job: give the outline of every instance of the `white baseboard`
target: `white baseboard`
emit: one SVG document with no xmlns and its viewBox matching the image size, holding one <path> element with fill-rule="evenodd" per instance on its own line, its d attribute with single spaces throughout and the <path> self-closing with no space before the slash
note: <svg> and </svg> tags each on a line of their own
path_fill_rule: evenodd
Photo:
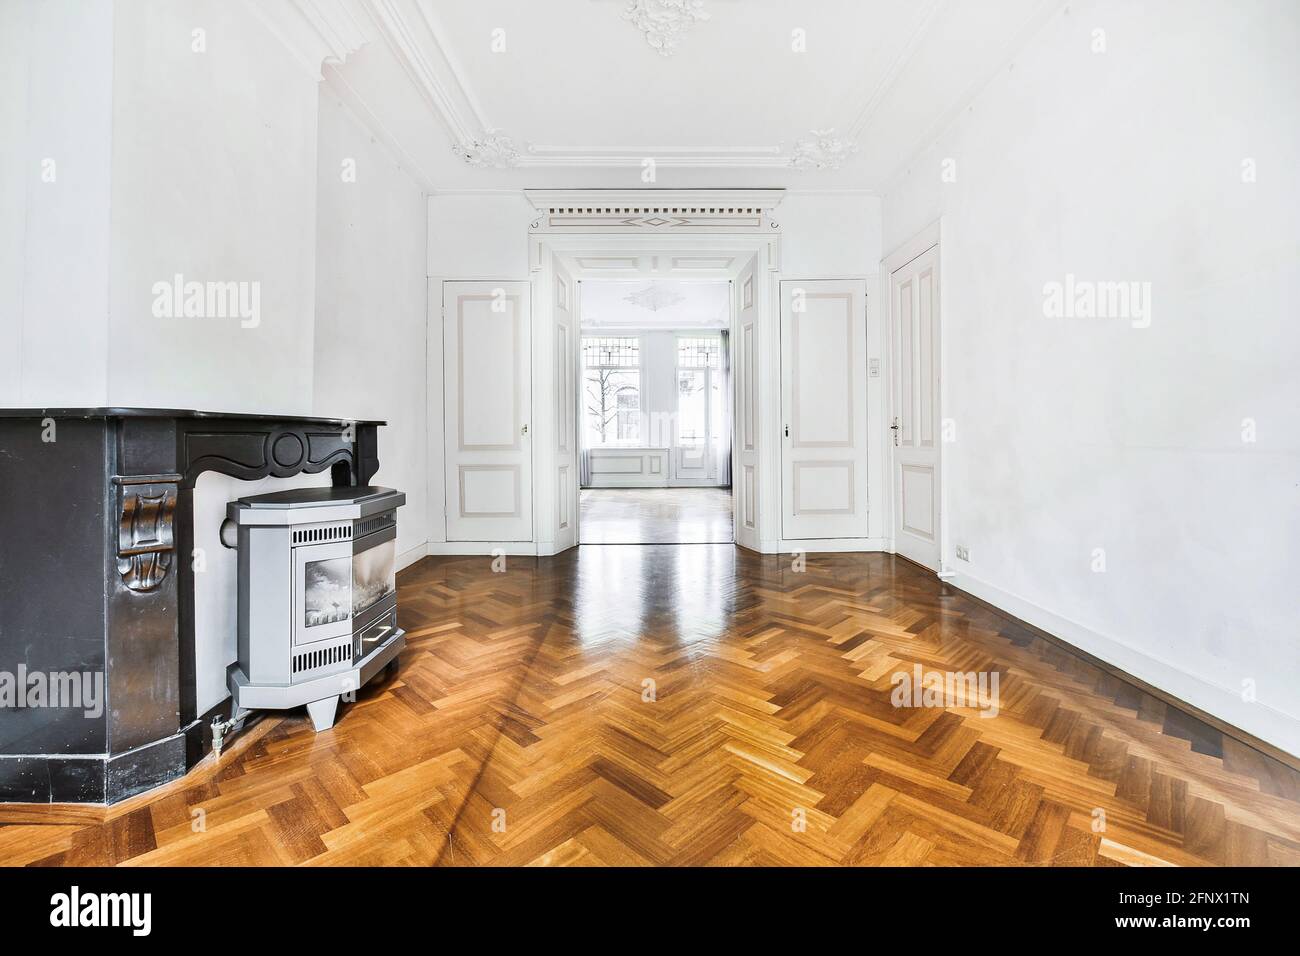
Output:
<svg viewBox="0 0 1300 956">
<path fill-rule="evenodd" d="M 877 552 L 887 550 L 884 538 L 862 538 L 798 539 L 781 539 L 772 549 L 764 548 L 766 553 L 791 553 L 797 550 L 807 553 L 858 553 Z"/>
<path fill-rule="evenodd" d="M 964 572 L 955 571 L 947 582 L 1113 666 L 1209 714 L 1290 754 L 1300 756 L 1300 720 L 1261 702 L 1244 702 L 1239 690 L 1209 681 L 1188 672 L 1169 662 L 1131 648 L 1118 639 L 1100 633 Z"/>
<path fill-rule="evenodd" d="M 396 570 L 400 571 L 424 557 L 428 554 L 428 542 L 424 542 L 414 547 L 409 549 L 398 556 L 396 560 Z"/>
<path fill-rule="evenodd" d="M 640 475 L 636 475 L 622 478 L 607 475 L 594 476 L 587 484 L 582 485 L 582 490 L 617 489 L 660 489 L 668 487 L 669 483 L 666 477 L 658 479 L 650 479 Z"/>
<path fill-rule="evenodd" d="M 461 556 L 488 556 L 499 550 L 507 555 L 518 556 L 534 556 L 538 554 L 538 545 L 534 542 L 427 542 L 427 552 L 430 555 Z"/>
</svg>

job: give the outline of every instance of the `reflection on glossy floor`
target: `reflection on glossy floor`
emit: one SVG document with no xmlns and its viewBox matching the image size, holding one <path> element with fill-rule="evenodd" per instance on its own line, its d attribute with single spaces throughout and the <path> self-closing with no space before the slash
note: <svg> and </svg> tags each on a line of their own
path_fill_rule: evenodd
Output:
<svg viewBox="0 0 1300 956">
<path fill-rule="evenodd" d="M 789 557 L 758 556 L 729 545 L 684 547 L 586 546 L 553 558 L 510 558 L 503 574 L 483 558 L 426 558 L 399 577 L 400 620 L 409 633 L 398 676 L 367 687 L 332 730 L 316 735 L 302 712 L 266 719 L 233 740 L 229 750 L 163 791 L 110 809 L 0 806 L 0 864 L 604 864 L 1099 865 L 1300 863 L 1300 775 L 1064 652 L 888 555 L 809 555 L 805 571 L 793 571 Z M 941 701 L 894 707 L 892 675 L 924 669 L 999 675 L 996 717 Z"/>
<path fill-rule="evenodd" d="M 583 489 L 581 493 L 580 541 L 587 544 L 731 543 L 733 535 L 730 489 L 712 488 L 656 488 L 652 489 Z"/>
</svg>

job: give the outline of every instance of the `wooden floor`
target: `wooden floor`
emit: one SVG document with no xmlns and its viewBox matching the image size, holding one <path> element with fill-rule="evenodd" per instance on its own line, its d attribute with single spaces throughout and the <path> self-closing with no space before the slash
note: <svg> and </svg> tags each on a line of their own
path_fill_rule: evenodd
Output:
<svg viewBox="0 0 1300 956">
<path fill-rule="evenodd" d="M 11 864 L 659 864 L 1045 865 L 1300 864 L 1300 782 L 1295 772 L 1120 682 L 958 595 L 912 566 L 884 555 L 811 555 L 802 574 L 785 557 L 760 557 L 731 546 L 668 547 L 586 546 L 553 559 L 511 558 L 505 573 L 492 573 L 490 558 L 427 558 L 400 576 L 401 621 L 410 634 L 398 677 L 367 688 L 331 731 L 315 735 L 302 712 L 255 724 L 216 763 L 211 759 L 162 792 L 111 809 L 0 806 L 0 862 Z M 937 671 L 996 672 L 1000 680 L 997 717 L 955 706 L 893 707 L 891 675 L 917 665 Z"/>
<path fill-rule="evenodd" d="M 732 543 L 733 533 L 730 489 L 697 487 L 691 488 L 618 489 L 582 489 L 579 530 L 580 542 L 587 544 Z"/>
</svg>

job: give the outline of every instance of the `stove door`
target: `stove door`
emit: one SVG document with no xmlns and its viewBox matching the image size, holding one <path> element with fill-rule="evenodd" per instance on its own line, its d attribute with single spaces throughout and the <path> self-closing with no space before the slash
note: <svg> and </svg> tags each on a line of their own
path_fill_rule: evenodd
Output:
<svg viewBox="0 0 1300 956">
<path fill-rule="evenodd" d="M 303 645 L 351 634 L 353 627 L 353 553 L 352 542 L 341 542 L 297 547 L 293 549 L 294 573 L 294 603 L 293 644 Z"/>
</svg>

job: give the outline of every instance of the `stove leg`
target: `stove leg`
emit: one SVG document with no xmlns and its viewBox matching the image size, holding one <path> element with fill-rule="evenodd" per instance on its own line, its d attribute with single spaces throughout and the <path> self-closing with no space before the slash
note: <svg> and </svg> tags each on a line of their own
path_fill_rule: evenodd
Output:
<svg viewBox="0 0 1300 956">
<path fill-rule="evenodd" d="M 306 704 L 308 712 L 313 724 L 314 728 L 318 733 L 329 729 L 333 726 L 339 697 L 336 695 Z"/>
</svg>

